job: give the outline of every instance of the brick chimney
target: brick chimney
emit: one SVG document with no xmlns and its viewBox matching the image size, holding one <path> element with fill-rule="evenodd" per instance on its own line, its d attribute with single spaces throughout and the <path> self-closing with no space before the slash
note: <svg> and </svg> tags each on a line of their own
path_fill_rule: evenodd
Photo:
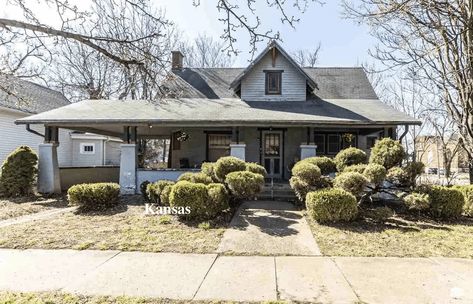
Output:
<svg viewBox="0 0 473 304">
<path fill-rule="evenodd" d="M 183 67 L 183 61 L 184 55 L 179 51 L 172 51 L 172 69 L 182 69 Z"/>
</svg>

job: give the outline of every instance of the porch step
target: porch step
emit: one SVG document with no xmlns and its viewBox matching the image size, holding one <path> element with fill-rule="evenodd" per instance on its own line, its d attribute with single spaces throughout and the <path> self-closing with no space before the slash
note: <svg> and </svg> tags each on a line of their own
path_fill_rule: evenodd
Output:
<svg viewBox="0 0 473 304">
<path fill-rule="evenodd" d="M 295 201 L 296 197 L 294 192 L 291 188 L 289 184 L 285 183 L 274 183 L 271 188 L 271 184 L 265 184 L 265 185 L 262 192 L 256 197 L 261 200 L 276 200 Z"/>
</svg>

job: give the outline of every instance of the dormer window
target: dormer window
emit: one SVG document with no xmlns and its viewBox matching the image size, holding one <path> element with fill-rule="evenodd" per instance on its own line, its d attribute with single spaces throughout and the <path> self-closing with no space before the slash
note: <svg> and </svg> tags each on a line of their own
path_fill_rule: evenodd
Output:
<svg viewBox="0 0 473 304">
<path fill-rule="evenodd" d="M 281 88 L 282 80 L 281 82 L 282 76 L 282 71 L 265 71 L 266 75 L 265 85 L 266 87 L 265 94 L 268 95 L 281 95 Z"/>
</svg>

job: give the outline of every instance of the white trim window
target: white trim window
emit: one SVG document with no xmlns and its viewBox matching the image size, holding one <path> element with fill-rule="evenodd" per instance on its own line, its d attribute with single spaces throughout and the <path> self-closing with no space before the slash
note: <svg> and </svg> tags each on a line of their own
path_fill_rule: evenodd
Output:
<svg viewBox="0 0 473 304">
<path fill-rule="evenodd" d="M 95 154 L 95 143 L 80 143 L 80 154 Z"/>
</svg>

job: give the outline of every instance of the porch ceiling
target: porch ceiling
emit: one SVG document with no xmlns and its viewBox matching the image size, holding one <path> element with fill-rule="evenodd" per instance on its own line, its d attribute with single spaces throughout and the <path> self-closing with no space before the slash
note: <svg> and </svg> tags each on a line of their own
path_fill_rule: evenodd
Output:
<svg viewBox="0 0 473 304">
<path fill-rule="evenodd" d="M 135 100 L 87 100 L 17 120 L 16 124 L 42 124 L 73 128 L 86 128 L 121 133 L 123 126 L 140 126 L 144 127 L 155 126 L 159 128 L 192 127 L 252 126 L 320 126 L 365 127 L 397 125 L 418 125 L 422 123 L 410 117 L 377 100 L 325 100 L 317 99 L 300 102 L 246 102 L 236 98 L 210 99 L 192 98 L 190 99 L 165 99 L 154 102 Z"/>
</svg>

